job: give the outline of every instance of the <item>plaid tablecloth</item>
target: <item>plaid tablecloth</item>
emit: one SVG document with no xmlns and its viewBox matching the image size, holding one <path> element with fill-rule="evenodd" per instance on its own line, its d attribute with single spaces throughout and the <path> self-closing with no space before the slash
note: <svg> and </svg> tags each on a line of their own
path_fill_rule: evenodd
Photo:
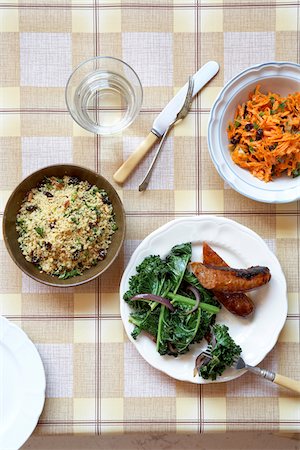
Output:
<svg viewBox="0 0 300 450">
<path fill-rule="evenodd" d="M 44 362 L 47 379 L 46 403 L 35 433 L 45 434 L 68 433 L 114 433 L 136 431 L 168 431 L 203 432 L 234 430 L 300 430 L 300 401 L 292 394 L 248 373 L 234 382 L 200 386 L 176 381 L 149 367 L 125 336 L 119 312 L 119 281 L 132 252 L 147 234 L 173 218 L 208 213 L 231 218 L 249 227 L 262 236 L 280 260 L 288 282 L 289 308 L 287 321 L 276 346 L 262 364 L 266 367 L 299 379 L 300 360 L 299 355 L 299 202 L 280 206 L 261 204 L 242 197 L 220 179 L 209 158 L 206 137 L 210 106 L 225 82 L 251 64 L 274 60 L 300 61 L 300 1 L 194 0 L 52 0 L 0 0 L 0 51 L 1 59 L 0 82 L 0 200 L 1 220 L 6 200 L 12 190 L 22 178 L 40 167 L 55 163 L 78 163 L 102 173 L 112 182 L 113 173 L 149 131 L 154 118 L 172 96 L 201 65 L 212 59 L 218 61 L 221 68 L 219 74 L 198 96 L 188 117 L 170 135 L 146 193 L 138 193 L 137 186 L 149 163 L 152 153 L 123 187 L 115 186 L 123 200 L 127 215 L 127 233 L 124 249 L 117 262 L 99 279 L 76 289 L 54 289 L 35 282 L 23 275 L 10 259 L 1 237 L 0 246 L 0 312 L 23 328 L 36 345 Z M 96 55 L 111 55 L 125 60 L 138 72 L 144 88 L 144 100 L 142 110 L 136 121 L 122 136 L 100 137 L 88 133 L 74 123 L 66 110 L 64 88 L 68 77 L 77 63 Z"/>
</svg>

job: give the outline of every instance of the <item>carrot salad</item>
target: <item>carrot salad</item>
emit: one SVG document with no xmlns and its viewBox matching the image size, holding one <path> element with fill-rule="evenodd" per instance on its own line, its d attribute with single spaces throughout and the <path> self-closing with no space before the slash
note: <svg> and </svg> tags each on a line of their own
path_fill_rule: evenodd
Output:
<svg viewBox="0 0 300 450">
<path fill-rule="evenodd" d="M 248 101 L 238 106 L 235 114 L 234 121 L 229 123 L 227 130 L 230 143 L 229 147 L 233 161 L 239 166 L 248 170 L 256 177 L 263 181 L 268 182 L 284 173 L 292 177 L 300 176 L 300 92 L 296 92 L 285 97 L 275 93 L 262 94 L 259 84 L 254 91 L 250 93 Z"/>
</svg>

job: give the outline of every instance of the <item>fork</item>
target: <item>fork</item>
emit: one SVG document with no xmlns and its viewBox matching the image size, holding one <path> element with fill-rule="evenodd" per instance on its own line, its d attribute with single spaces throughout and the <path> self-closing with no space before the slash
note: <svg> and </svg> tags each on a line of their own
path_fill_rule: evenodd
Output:
<svg viewBox="0 0 300 450">
<path fill-rule="evenodd" d="M 143 180 L 139 186 L 139 191 L 144 191 L 147 189 L 152 173 L 155 163 L 162 148 L 165 140 L 168 134 L 173 127 L 180 121 L 185 118 L 189 111 L 193 98 L 194 80 L 192 76 L 190 76 L 188 82 L 188 87 L 185 100 L 182 107 L 177 114 L 173 122 L 171 122 L 163 135 L 159 145 L 151 163 L 147 172 Z"/>
<path fill-rule="evenodd" d="M 269 381 L 281 386 L 289 389 L 298 393 L 300 393 L 300 381 L 295 380 L 290 378 L 265 369 L 259 367 L 255 367 L 247 364 L 242 357 L 236 357 L 233 362 L 232 367 L 237 370 L 245 369 L 252 373 L 253 373 L 262 377 Z M 209 344 L 206 350 L 201 353 L 201 355 L 207 358 L 206 362 L 210 362 L 208 360 L 212 358 L 213 345 Z"/>
</svg>

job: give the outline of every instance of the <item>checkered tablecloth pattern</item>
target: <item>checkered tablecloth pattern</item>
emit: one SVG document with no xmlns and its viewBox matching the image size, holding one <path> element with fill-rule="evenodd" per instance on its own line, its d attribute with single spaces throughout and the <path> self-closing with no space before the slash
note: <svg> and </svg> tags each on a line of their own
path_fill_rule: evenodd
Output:
<svg viewBox="0 0 300 450">
<path fill-rule="evenodd" d="M 206 134 L 210 107 L 225 82 L 249 65 L 272 60 L 300 61 L 300 2 L 296 0 L 239 0 L 6 0 L 0 0 L 0 202 L 1 220 L 6 201 L 13 188 L 30 172 L 48 164 L 73 162 L 96 170 L 113 182 L 112 175 L 150 130 L 153 119 L 173 95 L 200 66 L 212 59 L 220 62 L 220 72 L 197 98 L 188 117 L 170 135 L 146 193 L 139 193 L 137 187 L 149 163 L 153 151 L 123 187 L 116 186 L 127 212 L 127 233 L 124 248 L 116 263 L 99 279 L 75 289 L 54 289 L 35 282 L 22 274 L 9 257 L 1 236 L 0 245 L 0 313 L 22 327 L 36 345 L 44 362 L 47 378 L 46 403 L 36 431 L 41 434 L 149 431 L 207 432 L 233 430 L 256 430 L 297 431 L 300 424 L 300 402 L 293 394 L 248 374 L 233 382 L 202 386 L 178 382 L 153 369 L 143 360 L 125 336 L 119 310 L 119 281 L 132 252 L 147 234 L 173 218 L 208 213 L 232 218 L 259 233 L 280 259 L 288 284 L 289 309 L 287 321 L 276 346 L 263 363 L 266 368 L 300 379 L 299 334 L 299 202 L 277 206 L 257 203 L 243 197 L 223 183 L 208 156 Z M 86 132 L 73 122 L 67 111 L 64 99 L 64 88 L 71 71 L 78 63 L 96 55 L 111 55 L 125 60 L 137 71 L 143 84 L 144 96 L 142 111 L 133 125 L 120 136 L 99 137 Z"/>
</svg>

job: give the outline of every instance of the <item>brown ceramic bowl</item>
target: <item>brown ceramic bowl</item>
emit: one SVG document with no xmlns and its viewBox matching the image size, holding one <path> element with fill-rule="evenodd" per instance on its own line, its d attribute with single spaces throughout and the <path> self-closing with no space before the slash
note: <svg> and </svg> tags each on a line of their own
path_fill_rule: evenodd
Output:
<svg viewBox="0 0 300 450">
<path fill-rule="evenodd" d="M 12 259 L 23 272 L 35 280 L 51 286 L 60 287 L 67 287 L 76 286 L 87 282 L 101 275 L 114 261 L 119 253 L 123 243 L 125 234 L 125 214 L 122 203 L 117 193 L 111 184 L 102 176 L 86 168 L 74 165 L 64 164 L 66 165 L 54 165 L 43 168 L 33 173 L 26 178 L 18 185 L 9 198 L 5 208 L 3 220 L 3 234 L 5 243 L 8 251 Z M 82 275 L 64 280 L 45 273 L 41 273 L 35 265 L 27 261 L 21 251 L 17 240 L 18 236 L 16 228 L 16 218 L 22 202 L 25 197 L 27 192 L 38 184 L 45 176 L 49 177 L 52 176 L 63 177 L 64 175 L 75 176 L 84 181 L 103 189 L 107 192 L 112 203 L 118 228 L 112 237 L 112 241 L 105 259 L 93 267 L 84 271 Z"/>
</svg>

